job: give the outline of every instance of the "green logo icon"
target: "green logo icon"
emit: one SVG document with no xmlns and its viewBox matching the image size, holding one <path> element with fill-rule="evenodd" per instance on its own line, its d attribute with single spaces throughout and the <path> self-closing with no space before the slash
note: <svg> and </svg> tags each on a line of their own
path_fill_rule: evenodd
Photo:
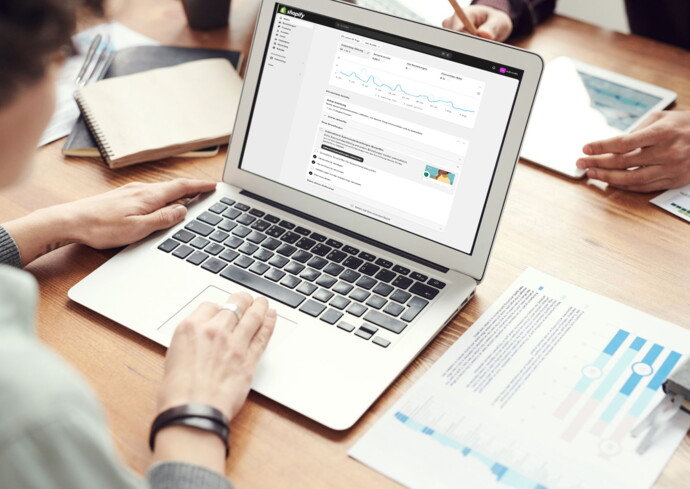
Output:
<svg viewBox="0 0 690 489">
<path fill-rule="evenodd" d="M 286 14 L 287 12 L 287 8 L 285 7 L 281 7 L 280 12 L 282 14 Z"/>
<path fill-rule="evenodd" d="M 424 172 L 424 177 L 428 177 L 426 178 L 430 177 L 430 173 L 427 171 Z"/>
</svg>

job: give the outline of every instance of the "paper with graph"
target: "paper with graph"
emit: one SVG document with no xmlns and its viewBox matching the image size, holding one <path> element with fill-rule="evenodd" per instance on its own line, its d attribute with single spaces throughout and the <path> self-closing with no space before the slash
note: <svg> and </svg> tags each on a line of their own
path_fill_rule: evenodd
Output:
<svg viewBox="0 0 690 489">
<path fill-rule="evenodd" d="M 661 384 L 690 351 L 689 331 L 531 269 L 526 271 L 502 296 L 384 416 L 352 448 L 349 455 L 411 488 L 581 489 L 650 488 L 690 427 L 690 414 L 678 413 L 656 437 L 652 446 L 643 456 L 634 451 L 640 439 L 629 436 L 630 429 L 663 398 Z"/>
</svg>

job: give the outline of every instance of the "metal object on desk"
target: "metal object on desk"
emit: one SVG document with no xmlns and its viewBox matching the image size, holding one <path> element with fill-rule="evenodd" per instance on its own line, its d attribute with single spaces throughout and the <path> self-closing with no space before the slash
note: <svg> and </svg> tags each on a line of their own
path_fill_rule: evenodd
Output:
<svg viewBox="0 0 690 489">
<path fill-rule="evenodd" d="M 110 34 L 97 34 L 90 45 L 81 68 L 75 80 L 74 85 L 75 90 L 83 87 L 92 82 L 103 78 L 114 57 L 114 52 L 110 40 Z"/>
</svg>

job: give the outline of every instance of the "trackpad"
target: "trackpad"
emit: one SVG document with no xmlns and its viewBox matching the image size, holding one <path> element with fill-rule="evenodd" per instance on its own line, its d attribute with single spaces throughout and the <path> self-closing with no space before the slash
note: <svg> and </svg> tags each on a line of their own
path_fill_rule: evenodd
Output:
<svg viewBox="0 0 690 489">
<path fill-rule="evenodd" d="M 182 320 L 189 316 L 202 302 L 211 302 L 219 304 L 225 303 L 228 299 L 231 293 L 218 288 L 214 286 L 208 286 L 158 328 L 161 343 L 167 346 L 169 345 L 175 330 Z M 267 350 L 273 349 L 284 341 L 289 336 L 296 326 L 295 322 L 282 316 L 279 313 L 275 330 L 268 346 Z"/>
</svg>

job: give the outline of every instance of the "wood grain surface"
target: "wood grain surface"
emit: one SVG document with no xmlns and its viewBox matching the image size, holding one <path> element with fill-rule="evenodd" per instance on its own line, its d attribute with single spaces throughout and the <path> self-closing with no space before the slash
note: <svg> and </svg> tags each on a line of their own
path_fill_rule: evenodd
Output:
<svg viewBox="0 0 690 489">
<path fill-rule="evenodd" d="M 333 432 L 253 392 L 232 427 L 232 452 L 226 472 L 238 488 L 383 488 L 400 486 L 348 457 L 347 450 L 463 333 L 527 267 L 532 267 L 684 327 L 690 327 L 690 295 L 687 288 L 690 269 L 690 225 L 648 203 L 655 194 L 636 194 L 605 188 L 593 182 L 571 180 L 522 161 L 516 172 L 486 276 L 475 297 L 383 395 L 349 432 Z M 147 436 L 163 366 L 164 348 L 68 300 L 68 289 L 113 255 L 114 251 L 97 251 L 74 244 L 41 258 L 27 268 L 42 284 L 37 319 L 38 335 L 86 377 L 103 403 L 119 453 L 136 472 L 143 473 L 150 461 Z M 115 170 L 108 169 L 99 159 L 64 159 L 60 152 L 63 140 L 39 149 L 30 177 L 0 195 L 0 223 L 38 208 L 95 194 L 131 181 L 157 181 L 180 176 L 221 178 L 225 152 L 211 159 L 172 159 Z M 635 36 L 618 34 L 572 20 L 554 16 L 533 35 L 518 42 L 519 46 L 538 51 L 547 61 L 562 54 L 678 91 L 677 109 L 690 109 L 690 53 Z M 230 28 L 206 33 L 191 32 L 187 27 L 179 0 L 119 0 L 110 2 L 110 17 L 165 44 L 248 50 L 257 10 L 256 0 L 233 0 Z M 686 487 L 690 476 L 690 437 L 686 437 L 656 485 L 658 489 Z"/>
</svg>

